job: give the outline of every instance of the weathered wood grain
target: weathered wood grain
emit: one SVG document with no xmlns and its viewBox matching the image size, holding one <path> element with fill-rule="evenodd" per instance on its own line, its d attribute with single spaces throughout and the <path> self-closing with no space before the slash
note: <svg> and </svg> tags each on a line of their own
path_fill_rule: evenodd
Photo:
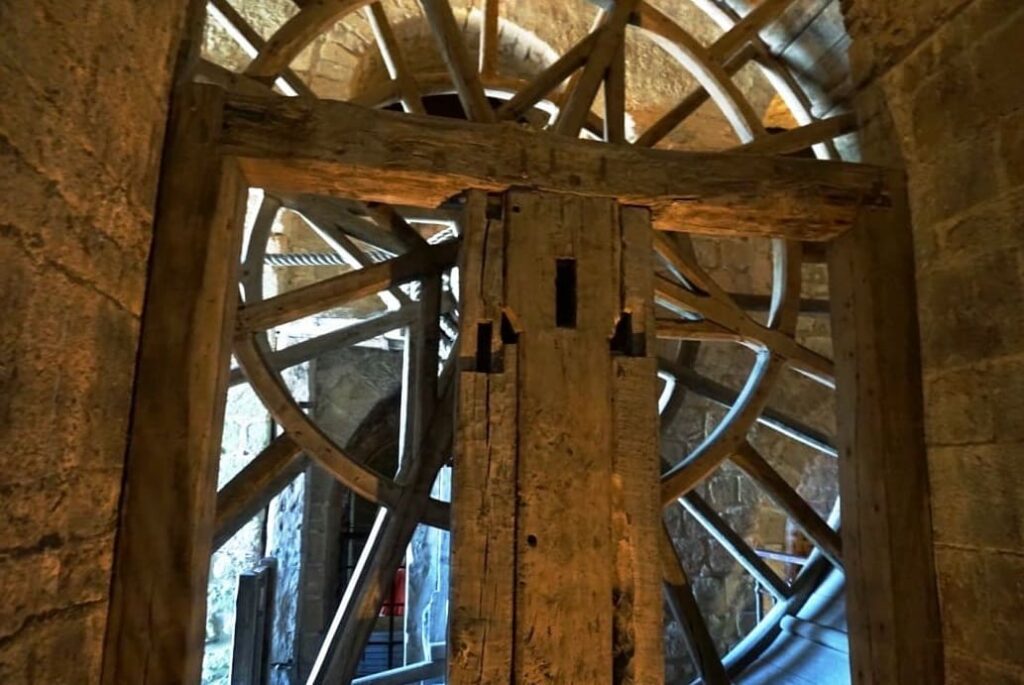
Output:
<svg viewBox="0 0 1024 685">
<path fill-rule="evenodd" d="M 722 235 L 770 235 L 802 240 L 826 240 L 850 228 L 862 205 L 883 206 L 889 202 L 887 187 L 895 172 L 870 166 L 783 157 L 675 152 L 589 142 L 524 130 L 511 124 L 489 125 L 371 110 L 341 102 L 302 103 L 292 99 L 265 99 L 231 95 L 226 110 L 221 149 L 237 158 L 251 183 L 274 191 L 339 194 L 358 199 L 433 207 L 468 188 L 500 192 L 517 185 L 587 196 L 616 198 L 624 204 L 649 206 L 656 228 Z"/>
<path fill-rule="evenodd" d="M 157 205 L 154 248 L 142 330 L 125 477 L 126 481 L 114 568 L 103 674 L 105 684 L 135 683 L 149 685 L 200 681 L 205 629 L 206 587 L 213 532 L 217 472 L 239 271 L 246 188 L 233 162 L 208 154 L 220 127 L 222 90 L 212 86 L 199 86 L 181 90 L 173 103 L 168 150 Z"/>
<path fill-rule="evenodd" d="M 911 222 L 905 196 L 897 192 L 893 208 L 868 210 L 856 230 L 832 244 L 829 260 L 837 382 L 837 413 L 843 549 L 848 581 L 848 614 L 853 682 L 858 685 L 943 682 L 943 658 L 935 576 L 923 414 Z"/>
</svg>

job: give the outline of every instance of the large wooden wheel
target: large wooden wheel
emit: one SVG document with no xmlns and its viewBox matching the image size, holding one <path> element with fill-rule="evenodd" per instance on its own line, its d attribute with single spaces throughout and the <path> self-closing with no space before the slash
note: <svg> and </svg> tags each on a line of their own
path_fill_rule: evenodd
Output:
<svg viewBox="0 0 1024 685">
<path fill-rule="evenodd" d="M 450 457 L 453 355 L 439 355 L 443 317 L 457 317 L 457 309 L 443 310 L 442 276 L 455 265 L 458 241 L 430 243 L 409 223 L 415 210 L 307 197 L 265 197 L 248 242 L 234 352 L 243 373 L 284 433 L 218 493 L 216 542 L 223 542 L 297 473 L 305 454 L 357 494 L 383 508 L 365 559 L 331 627 L 311 682 L 332 682 L 349 677 L 368 634 L 362 617 L 374 615 L 417 523 L 446 527 L 448 507 L 427 494 L 438 470 Z M 429 97 L 455 93 L 468 119 L 483 123 L 529 119 L 562 135 L 604 139 L 608 143 L 655 147 L 707 102 L 714 102 L 736 133 L 737 150 L 780 155 L 810 150 L 822 160 L 838 157 L 834 139 L 853 129 L 849 115 L 814 121 L 808 98 L 789 70 L 760 39 L 759 32 L 786 11 L 791 0 L 767 0 L 742 18 L 715 0 L 694 0 L 724 31 L 714 43 L 704 45 L 649 1 L 623 0 L 595 9 L 594 29 L 528 82 L 502 75 L 497 67 L 501 2 L 483 2 L 478 62 L 472 60 L 451 6 L 443 0 L 422 0 L 421 6 L 448 69 L 447 74 L 418 75 L 408 64 L 388 18 L 387 3 L 358 0 L 325 0 L 307 3 L 265 42 L 225 0 L 212 0 L 211 10 L 257 53 L 243 74 L 231 77 L 206 64 L 202 76 L 253 92 L 272 85 L 305 98 L 316 96 L 288 66 L 315 38 L 356 12 L 365 13 L 391 77 L 356 100 L 375 108 L 398 103 L 412 114 L 429 114 Z M 725 417 L 698 448 L 666 466 L 660 496 L 663 506 L 684 506 L 778 602 L 788 602 L 801 588 L 785 583 L 694 489 L 729 460 L 758 483 L 835 567 L 842 567 L 838 535 L 752 445 L 747 436 L 757 422 L 834 457 L 828 438 L 767 407 L 770 392 L 788 368 L 831 388 L 834 383 L 832 362 L 796 341 L 804 247 L 800 242 L 773 241 L 773 289 L 762 305 L 768 312 L 765 325 L 750 315 L 751 301 L 740 301 L 717 284 L 699 264 L 687 231 L 701 233 L 701 225 L 680 225 L 654 239 L 660 267 L 656 282 L 659 339 L 697 343 L 742 345 L 755 351 L 756 362 L 744 386 L 736 392 L 699 376 L 692 367 L 693 354 L 663 360 L 661 372 L 671 389 L 666 412 L 677 412 L 683 392 L 696 392 L 729 407 Z M 280 369 L 404 325 L 416 352 L 405 379 L 413 398 L 406 412 L 407 433 L 413 435 L 406 460 L 394 476 L 375 472 L 332 442 L 298 406 L 281 380 Z M 261 275 L 271 226 L 281 207 L 301 213 L 355 271 L 264 300 Z M 627 136 L 625 39 L 631 31 L 658 45 L 692 75 L 700 86 L 638 135 Z M 345 330 L 272 352 L 265 336 L 267 330 L 383 290 L 392 292 L 398 308 Z M 670 540 L 665 540 L 663 562 L 671 609 L 683 627 L 704 682 L 728 680 Z M 770 135 L 731 76 L 752 62 L 761 69 L 801 127 Z M 411 299 L 402 285 L 420 282 L 418 300 Z M 375 262 L 366 254 L 369 245 L 389 258 Z M 594 106 L 603 87 L 603 108 Z M 447 368 L 438 378 L 438 362 Z"/>
</svg>

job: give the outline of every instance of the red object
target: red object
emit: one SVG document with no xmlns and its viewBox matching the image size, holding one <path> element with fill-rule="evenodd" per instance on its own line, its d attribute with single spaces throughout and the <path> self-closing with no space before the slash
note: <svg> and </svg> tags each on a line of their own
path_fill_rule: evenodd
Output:
<svg viewBox="0 0 1024 685">
<path fill-rule="evenodd" d="M 380 616 L 404 616 L 406 585 L 405 568 L 399 568 L 396 573 L 392 585 L 392 589 L 389 595 L 385 600 L 381 609 Z"/>
</svg>

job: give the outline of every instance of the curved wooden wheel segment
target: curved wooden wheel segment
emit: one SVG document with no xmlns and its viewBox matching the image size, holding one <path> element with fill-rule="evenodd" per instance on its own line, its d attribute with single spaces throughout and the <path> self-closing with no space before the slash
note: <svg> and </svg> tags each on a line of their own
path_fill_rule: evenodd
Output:
<svg viewBox="0 0 1024 685">
<path fill-rule="evenodd" d="M 445 527 L 448 505 L 429 498 L 429 486 L 449 454 L 452 426 L 453 373 L 435 374 L 441 310 L 441 275 L 456 263 L 458 241 L 428 244 L 396 208 L 378 205 L 347 213 L 344 207 L 303 198 L 267 196 L 255 221 L 243 267 L 244 303 L 238 311 L 234 351 L 241 371 L 284 432 L 218 495 L 216 542 L 221 543 L 298 472 L 308 457 L 357 494 L 383 508 L 371 546 L 333 623 L 310 682 L 332 682 L 352 674 L 353 659 L 336 646 L 365 644 L 364 617 L 383 599 L 382 582 L 401 560 L 391 548 L 406 542 L 418 522 Z M 245 73 L 245 88 L 267 87 L 283 78 L 301 97 L 313 96 L 288 66 L 319 36 L 354 12 L 365 12 L 390 78 L 358 102 L 376 106 L 398 101 L 409 114 L 426 114 L 425 98 L 440 93 L 456 93 L 469 120 L 486 123 L 520 119 L 542 108 L 541 124 L 560 135 L 598 137 L 609 143 L 654 147 L 708 102 L 714 102 L 736 134 L 736 152 L 788 154 L 812 150 L 819 159 L 837 159 L 835 139 L 852 131 L 855 123 L 848 114 L 815 121 L 808 96 L 780 57 L 758 35 L 788 9 L 794 0 L 766 0 L 744 17 L 716 0 L 691 0 L 724 30 L 712 45 L 702 44 L 677 22 L 645 0 L 620 0 L 600 4 L 592 30 L 529 81 L 502 76 L 498 68 L 500 1 L 483 1 L 478 60 L 474 61 L 447 0 L 419 0 L 448 73 L 425 76 L 411 70 L 383 3 L 364 0 L 322 0 L 308 3 L 264 42 L 223 0 L 211 0 L 258 51 Z M 833 362 L 797 342 L 797 317 L 816 304 L 801 299 L 802 243 L 773 239 L 773 292 L 764 302 L 753 303 L 725 290 L 702 268 L 687 234 L 657 232 L 653 243 L 662 272 L 655 277 L 655 300 L 664 315 L 657 320 L 658 338 L 684 342 L 680 359 L 663 361 L 660 372 L 672 385 L 664 423 L 678 410 L 684 393 L 693 392 L 729 409 L 722 421 L 696 449 L 665 468 L 659 497 L 664 506 L 681 506 L 703 525 L 771 595 L 784 603 L 796 593 L 695 491 L 728 460 L 753 479 L 837 568 L 842 566 L 839 536 L 761 455 L 747 437 L 757 423 L 833 457 L 836 451 L 828 437 L 767 405 L 769 397 L 787 368 L 830 388 L 834 386 Z M 416 384 L 419 448 L 393 478 L 376 472 L 332 442 L 296 404 L 281 379 L 280 370 L 316 356 L 323 350 L 356 342 L 405 325 L 423 342 Z M 336 250 L 355 256 L 358 269 L 271 298 L 263 298 L 261 276 L 271 224 L 282 207 L 301 213 Z M 626 34 L 633 31 L 657 44 L 692 75 L 699 86 L 633 139 L 627 140 Z M 265 336 L 268 330 L 381 291 L 394 294 L 400 308 L 344 331 L 272 352 Z M 682 567 L 666 534 L 662 550 L 668 603 L 681 623 L 705 683 L 728 682 L 725 670 L 708 633 Z M 701 376 L 692 368 L 697 344 L 736 343 L 754 351 L 757 359 L 744 386 L 738 391 Z M 770 135 L 732 76 L 751 63 L 758 67 L 788 106 L 799 128 Z M 356 240 L 374 244 L 396 256 L 376 264 L 356 247 Z M 421 282 L 423 295 L 414 303 L 399 287 L 413 281 Z M 752 303 L 768 311 L 764 325 L 751 316 Z M 594 105 L 603 89 L 604 104 L 597 116 Z"/>
</svg>

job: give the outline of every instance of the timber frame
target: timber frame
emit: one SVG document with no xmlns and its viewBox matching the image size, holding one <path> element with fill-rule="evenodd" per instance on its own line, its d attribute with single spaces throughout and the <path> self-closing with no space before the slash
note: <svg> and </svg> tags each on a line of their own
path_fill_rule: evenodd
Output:
<svg viewBox="0 0 1024 685">
<path fill-rule="evenodd" d="M 658 305 L 695 316 L 652 320 L 657 336 L 684 341 L 735 340 L 758 351 L 759 361 L 748 387 L 738 394 L 696 375 L 684 360 L 666 370 L 689 389 L 731 407 L 731 421 L 701 448 L 667 470 L 651 498 L 665 506 L 680 504 L 719 535 L 748 570 L 783 603 L 801 591 L 781 581 L 699 498 L 693 488 L 728 459 L 758 482 L 813 540 L 825 561 L 847 572 L 852 667 L 856 683 L 940 682 L 942 669 L 924 455 L 911 235 L 903 176 L 887 168 L 768 155 L 810 146 L 849 130 L 849 118 L 768 143 L 760 137 L 729 153 L 684 153 L 623 144 L 617 117 L 606 117 L 606 143 L 577 140 L 600 83 L 615 93 L 616 47 L 609 29 L 559 68 L 584 66 L 552 132 L 530 132 L 500 120 L 506 113 L 491 108 L 463 49 L 441 41 L 470 122 L 420 116 L 419 93 L 395 77 L 407 114 L 380 111 L 349 103 L 261 96 L 259 81 L 231 93 L 212 85 L 186 85 L 175 98 L 156 221 L 154 255 L 146 305 L 104 665 L 104 683 L 198 683 L 209 554 L 312 459 L 361 496 L 383 506 L 359 572 L 335 618 L 309 683 L 348 682 L 356 664 L 336 646 L 362 643 L 416 524 L 448 527 L 451 507 L 428 496 L 437 471 L 450 457 L 456 399 L 480 390 L 461 386 L 452 364 L 438 377 L 429 371 L 437 357 L 442 276 L 470 246 L 454 241 L 428 245 L 388 204 L 432 208 L 462 196 L 464 221 L 487 222 L 486 197 L 525 190 L 601 199 L 649 212 L 654 252 L 677 278 L 655 277 L 652 287 Z M 348 301 L 417 280 L 425 294 L 389 318 L 345 333 L 347 343 L 394 325 L 410 325 L 417 355 L 411 366 L 407 459 L 395 478 L 384 477 L 345 455 L 296 407 L 275 371 L 316 355 L 316 350 L 270 352 L 262 335 L 268 329 Z M 245 192 L 251 186 L 268 193 L 253 234 L 266 234 L 279 206 L 300 206 L 312 216 L 312 196 L 340 196 L 372 204 L 377 241 L 399 256 L 266 300 L 254 272 L 264 256 L 258 239 L 241 255 Z M 776 289 L 763 326 L 697 265 L 687 234 L 771 237 L 776 247 Z M 745 437 L 755 420 L 840 457 L 842 539 L 776 473 Z M 218 494 L 216 469 L 230 354 L 285 432 Z M 837 389 L 839 407 L 837 444 L 766 406 L 773 378 L 786 366 Z M 835 360 L 828 360 L 796 344 L 795 318 L 807 306 L 799 294 L 799 262 L 823 243 L 829 264 Z M 705 683 L 725 683 L 730 678 L 702 623 L 686 576 L 668 538 L 661 539 L 662 570 L 669 607 L 683 624 Z M 283 73 L 301 39 L 341 9 L 325 2 L 306 12 L 250 66 L 250 77 L 271 78 Z M 655 9 L 634 1 L 614 4 L 605 26 L 663 26 Z M 717 64 L 743 58 L 745 41 L 738 33 L 711 48 Z M 448 3 L 423 2 L 439 36 L 451 35 Z M 507 101 L 506 110 L 529 109 L 546 91 Z M 382 44 L 389 41 L 376 4 L 347 2 L 375 12 Z M 645 134 L 650 146 L 681 110 Z M 765 18 L 756 16 L 735 30 L 754 34 Z M 239 279 L 245 292 L 243 305 L 234 296 Z"/>
</svg>

